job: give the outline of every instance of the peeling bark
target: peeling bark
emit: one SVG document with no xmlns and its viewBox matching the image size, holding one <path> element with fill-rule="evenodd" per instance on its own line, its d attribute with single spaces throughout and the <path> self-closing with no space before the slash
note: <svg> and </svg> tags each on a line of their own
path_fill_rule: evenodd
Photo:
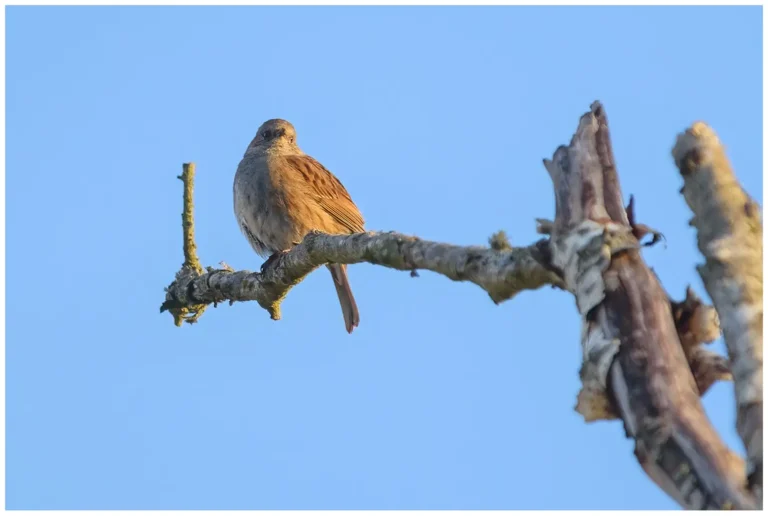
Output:
<svg viewBox="0 0 768 516">
<path fill-rule="evenodd" d="M 737 429 L 747 451 L 750 482 L 754 492 L 762 501 L 763 355 L 763 276 L 762 221 L 759 207 L 744 191 L 732 171 L 724 150 L 713 130 L 699 121 L 678 137 L 672 154 L 684 180 L 683 194 L 694 215 L 691 223 L 697 230 L 699 248 L 706 262 L 697 269 L 719 315 L 730 359 L 735 384 L 738 409 Z"/>
<path fill-rule="evenodd" d="M 699 399 L 699 390 L 678 333 L 669 300 L 656 276 L 642 260 L 635 229 L 624 208 L 612 153 L 605 112 L 599 103 L 594 103 L 590 112 L 584 115 L 569 146 L 557 148 L 552 160 L 543 162 L 553 181 L 556 198 L 556 217 L 551 229 L 552 263 L 563 271 L 566 288 L 575 295 L 577 307 L 583 319 L 582 344 L 584 361 L 581 373 L 583 386 L 577 408 L 588 420 L 602 418 L 604 409 L 620 414 L 628 435 L 634 439 L 637 459 L 653 481 L 685 508 L 755 508 L 755 499 L 744 489 L 745 477 L 734 455 L 719 438 L 705 414 Z"/>
</svg>

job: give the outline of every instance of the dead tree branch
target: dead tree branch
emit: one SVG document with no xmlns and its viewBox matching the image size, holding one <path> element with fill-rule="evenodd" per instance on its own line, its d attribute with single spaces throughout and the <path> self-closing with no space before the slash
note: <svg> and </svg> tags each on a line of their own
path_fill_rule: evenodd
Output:
<svg viewBox="0 0 768 516">
<path fill-rule="evenodd" d="M 549 248 L 546 239 L 527 247 L 497 250 L 480 247 L 465 247 L 428 241 L 394 232 L 382 233 L 371 232 L 348 235 L 329 235 L 316 232 L 307 235 L 303 241 L 289 252 L 281 256 L 261 272 L 217 270 L 211 269 L 206 273 L 195 275 L 191 270 L 183 268 L 167 291 L 166 301 L 160 310 L 210 304 L 225 301 L 256 301 L 276 320 L 280 318 L 280 303 L 289 290 L 315 269 L 327 263 L 353 264 L 365 262 L 404 271 L 427 270 L 441 274 L 455 281 L 469 281 L 483 288 L 497 304 L 513 297 L 521 291 L 535 289 L 548 285 L 562 285 L 559 277 L 549 264 Z"/>
<path fill-rule="evenodd" d="M 684 301 L 672 301 L 640 255 L 640 238 L 652 234 L 651 245 L 662 238 L 660 233 L 637 222 L 634 203 L 625 208 L 615 166 L 605 112 L 597 102 L 583 117 L 568 147 L 562 146 L 544 164 L 552 179 L 556 198 L 556 220 L 537 219 L 537 230 L 548 237 L 526 247 L 512 247 L 503 231 L 490 238 L 490 248 L 454 246 L 396 233 L 371 232 L 348 235 L 308 234 L 301 243 L 258 272 L 208 268 L 203 271 L 195 253 L 192 205 L 194 166 L 185 164 L 183 229 L 185 262 L 169 287 L 161 311 L 171 311 L 177 324 L 196 321 L 209 304 L 255 300 L 276 320 L 280 318 L 280 304 L 289 291 L 315 269 L 327 263 L 368 263 L 404 271 L 430 270 L 455 281 L 469 281 L 483 288 L 497 305 L 523 291 L 550 285 L 573 292 L 582 320 L 582 388 L 575 408 L 588 421 L 622 418 L 628 436 L 635 440 L 635 456 L 653 481 L 685 508 L 756 508 L 759 503 L 746 487 L 744 462 L 722 443 L 705 414 L 699 398 L 715 381 L 732 378 L 726 359 L 702 347 L 720 336 L 719 314 L 688 289 Z M 750 462 L 762 465 L 762 447 L 756 447 L 754 419 L 746 417 Z M 741 326 L 756 305 L 743 304 L 734 316 Z M 730 358 L 758 348 L 739 340 Z M 757 399 L 750 389 L 746 407 L 752 411 Z M 710 293 L 716 302 L 736 304 L 732 298 L 721 299 Z M 762 374 L 762 325 L 760 329 L 760 370 Z M 759 299 L 740 294 L 738 301 Z M 742 231 L 744 238 L 753 238 L 753 233 Z M 720 264 L 728 257 L 717 255 Z"/>
<path fill-rule="evenodd" d="M 569 146 L 556 149 L 553 159 L 544 162 L 553 182 L 556 199 L 556 217 L 551 230 L 552 262 L 563 271 L 566 288 L 573 293 L 583 322 L 582 339 L 584 361 L 581 373 L 583 386 L 576 409 L 588 419 L 604 418 L 606 410 L 620 414 L 628 435 L 636 441 L 635 455 L 647 474 L 666 492 L 685 508 L 755 508 L 755 500 L 745 489 L 745 476 L 733 454 L 719 438 L 706 416 L 699 400 L 699 392 L 678 333 L 667 296 L 657 278 L 640 256 L 640 246 L 623 204 L 604 108 L 596 102 L 590 112 L 584 115 Z"/>
<path fill-rule="evenodd" d="M 695 215 L 690 224 L 697 228 L 699 249 L 706 261 L 698 267 L 698 271 L 720 317 L 733 371 L 738 409 L 737 429 L 747 451 L 750 483 L 758 498 L 762 500 L 763 380 L 763 274 L 762 224 L 760 209 L 742 188 L 732 171 L 724 150 L 713 130 L 700 121 L 680 135 L 673 150 L 673 156 L 684 180 L 683 196 Z"/>
</svg>

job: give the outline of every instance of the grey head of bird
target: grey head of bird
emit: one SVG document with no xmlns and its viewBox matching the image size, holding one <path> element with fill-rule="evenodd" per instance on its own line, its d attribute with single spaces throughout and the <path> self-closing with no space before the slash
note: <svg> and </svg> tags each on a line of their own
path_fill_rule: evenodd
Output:
<svg viewBox="0 0 768 516">
<path fill-rule="evenodd" d="M 288 121 L 281 119 L 270 119 L 263 123 L 259 128 L 256 135 L 249 145 L 248 150 L 292 149 L 297 147 L 296 140 L 296 132 L 294 126 Z"/>
</svg>

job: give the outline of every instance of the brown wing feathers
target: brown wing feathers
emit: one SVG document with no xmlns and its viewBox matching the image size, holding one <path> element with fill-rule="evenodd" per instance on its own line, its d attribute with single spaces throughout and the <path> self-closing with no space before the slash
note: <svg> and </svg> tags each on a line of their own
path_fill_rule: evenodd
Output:
<svg viewBox="0 0 768 516">
<path fill-rule="evenodd" d="M 290 167 L 300 174 L 303 180 L 313 186 L 307 190 L 314 198 L 315 202 L 337 222 L 351 233 L 364 232 L 364 219 L 345 188 L 339 180 L 318 161 L 307 155 L 284 156 Z"/>
</svg>

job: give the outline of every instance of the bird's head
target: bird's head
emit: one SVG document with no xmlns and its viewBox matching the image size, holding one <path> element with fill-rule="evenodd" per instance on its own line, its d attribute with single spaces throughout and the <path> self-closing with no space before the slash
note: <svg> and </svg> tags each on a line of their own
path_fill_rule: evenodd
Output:
<svg viewBox="0 0 768 516">
<path fill-rule="evenodd" d="M 279 147 L 291 148 L 296 146 L 296 132 L 294 126 L 288 121 L 281 119 L 270 119 L 262 124 L 259 128 L 256 135 L 249 146 L 249 150 L 252 148 L 256 149 L 259 148 L 263 149 Z"/>
</svg>

